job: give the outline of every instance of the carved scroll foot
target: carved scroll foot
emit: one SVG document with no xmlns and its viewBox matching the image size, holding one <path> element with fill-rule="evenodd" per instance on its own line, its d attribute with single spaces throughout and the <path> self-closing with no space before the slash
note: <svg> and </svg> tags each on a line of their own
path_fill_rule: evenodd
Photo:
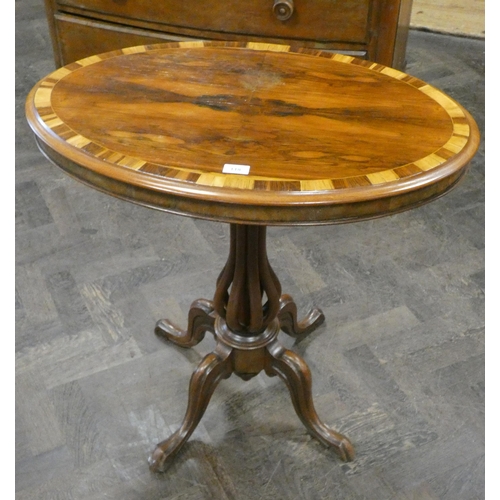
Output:
<svg viewBox="0 0 500 500">
<path fill-rule="evenodd" d="M 286 384 L 290 392 L 293 404 L 297 414 L 310 433 L 326 446 L 332 447 L 339 457 L 344 461 L 351 461 L 355 455 L 354 449 L 351 443 L 346 437 L 323 424 L 320 420 L 315 410 L 312 398 L 312 384 L 310 371 L 304 360 L 295 353 L 282 346 L 275 340 L 267 347 L 270 354 L 270 362 L 266 369 L 266 373 L 271 376 L 278 375 Z"/>
<path fill-rule="evenodd" d="M 229 377 L 233 371 L 230 359 L 232 348 L 219 343 L 214 351 L 206 356 L 192 375 L 189 388 L 188 407 L 182 424 L 178 431 L 168 438 L 158 444 L 149 459 L 149 464 L 151 472 L 164 472 L 167 460 L 175 455 L 191 435 L 200 421 L 207 407 L 211 397 L 220 380 Z"/>
<path fill-rule="evenodd" d="M 155 334 L 176 344 L 182 347 L 193 347 L 202 341 L 207 331 L 214 333 L 214 326 L 215 316 L 212 302 L 205 299 L 198 299 L 192 303 L 188 317 L 188 326 L 186 330 L 182 330 L 167 320 L 163 319 L 158 321 L 155 328 Z"/>
<path fill-rule="evenodd" d="M 280 324 L 280 328 L 287 334 L 295 338 L 303 338 L 312 332 L 324 322 L 325 318 L 321 310 L 316 308 L 312 309 L 302 320 L 297 320 L 297 306 L 290 295 L 285 294 L 280 297 L 280 308 L 278 313 L 278 317 Z"/>
</svg>

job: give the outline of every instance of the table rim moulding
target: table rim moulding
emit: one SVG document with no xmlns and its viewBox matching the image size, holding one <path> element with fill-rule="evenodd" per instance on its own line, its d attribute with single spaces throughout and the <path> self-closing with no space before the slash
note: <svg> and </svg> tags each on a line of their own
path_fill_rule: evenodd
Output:
<svg viewBox="0 0 500 500">
<path fill-rule="evenodd" d="M 37 138 L 37 143 L 46 157 L 77 179 L 109 194 L 145 206 L 181 215 L 232 223 L 276 225 L 333 224 L 373 218 L 400 212 L 428 202 L 446 193 L 456 185 L 467 171 L 467 165 L 479 147 L 479 132 L 475 121 L 463 107 L 446 94 L 429 84 L 398 70 L 350 56 L 286 45 L 236 42 L 172 42 L 160 44 L 131 47 L 86 58 L 58 69 L 39 81 L 26 100 L 26 112 L 29 123 Z M 165 177 L 139 170 L 147 161 L 110 151 L 108 157 L 116 157 L 114 161 L 104 161 L 87 151 L 89 145 L 104 149 L 65 125 L 53 110 L 51 103 L 52 91 L 60 80 L 75 71 L 111 58 L 169 49 L 215 47 L 227 50 L 247 50 L 291 53 L 306 57 L 321 57 L 345 64 L 354 64 L 403 82 L 417 89 L 436 102 L 447 112 L 452 124 L 452 133 L 447 143 L 436 151 L 407 165 L 368 175 L 362 179 L 350 178 L 340 187 L 336 187 L 331 179 L 319 179 L 308 184 L 300 181 L 300 185 L 309 187 L 298 190 L 278 190 L 252 189 L 218 186 Z M 244 186 L 256 180 L 263 182 L 287 182 L 283 179 L 246 176 Z M 184 170 L 200 178 L 202 172 L 168 165 L 172 171 Z M 228 178 L 226 174 L 213 173 L 216 185 L 218 175 Z M 64 140 L 57 134 L 66 127 Z"/>
</svg>

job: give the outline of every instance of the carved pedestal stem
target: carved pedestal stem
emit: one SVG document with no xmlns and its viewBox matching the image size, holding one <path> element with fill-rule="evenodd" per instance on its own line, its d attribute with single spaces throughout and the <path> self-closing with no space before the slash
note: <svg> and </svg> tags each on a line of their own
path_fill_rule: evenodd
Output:
<svg viewBox="0 0 500 500">
<path fill-rule="evenodd" d="M 231 225 L 229 258 L 218 278 L 213 302 L 203 299 L 194 301 L 189 312 L 187 329 L 183 331 L 165 319 L 158 322 L 155 331 L 158 335 L 183 347 L 192 347 L 201 341 L 207 331 L 213 333 L 217 341 L 216 349 L 204 358 L 192 376 L 189 388 L 188 405 L 184 419 L 178 431 L 157 445 L 149 461 L 151 471 L 162 472 L 167 463 L 190 437 L 203 415 L 218 382 L 234 373 L 244 380 L 250 379 L 263 370 L 270 376 L 278 375 L 287 384 L 297 414 L 309 432 L 324 444 L 333 448 L 342 460 L 351 460 L 354 456 L 354 449 L 347 438 L 323 424 L 316 413 L 312 399 L 310 370 L 302 358 L 279 343 L 278 336 L 280 329 L 287 334 L 297 338 L 309 334 L 325 320 L 320 309 L 314 309 L 302 320 L 297 320 L 297 306 L 289 295 L 281 295 L 281 285 L 269 263 L 266 248 L 266 228 L 261 226 Z"/>
<path fill-rule="evenodd" d="M 230 329 L 243 335 L 252 335 L 262 332 L 276 316 L 280 307 L 281 286 L 268 261 L 266 246 L 266 226 L 236 225 L 232 223 L 230 231 L 230 248 L 228 260 L 217 281 L 217 285 L 214 297 L 214 308 L 218 315 L 224 318 Z M 263 298 L 267 299 L 263 305 Z"/>
</svg>

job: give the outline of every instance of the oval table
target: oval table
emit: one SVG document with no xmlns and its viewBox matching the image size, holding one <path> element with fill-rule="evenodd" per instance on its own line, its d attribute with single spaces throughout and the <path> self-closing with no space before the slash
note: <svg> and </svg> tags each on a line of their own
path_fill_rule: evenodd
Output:
<svg viewBox="0 0 500 500">
<path fill-rule="evenodd" d="M 309 432 L 347 461 L 355 456 L 350 440 L 327 426 L 317 416 L 312 399 L 310 370 L 301 357 L 278 342 L 278 331 L 297 337 L 310 333 L 325 319 L 318 308 L 299 321 L 293 298 L 281 292 L 281 285 L 268 260 L 266 249 L 266 225 L 341 224 L 384 216 L 414 208 L 445 194 L 461 180 L 480 142 L 477 126 L 467 111 L 447 95 L 427 83 L 392 68 L 353 57 L 291 46 L 250 43 L 218 42 L 183 42 L 129 48 L 90 57 L 60 68 L 39 82 L 27 97 L 26 114 L 40 148 L 46 157 L 73 177 L 111 195 L 165 212 L 230 223 L 229 257 L 216 282 L 213 300 L 197 299 L 190 308 L 185 331 L 162 319 L 156 324 L 156 334 L 184 347 L 194 346 L 210 331 L 218 341 L 215 350 L 206 356 L 191 377 L 186 415 L 179 431 L 157 445 L 149 460 L 151 471 L 161 472 L 197 426 L 219 381 L 234 373 L 246 380 L 261 372 L 281 377 L 288 386 L 296 412 Z"/>
</svg>

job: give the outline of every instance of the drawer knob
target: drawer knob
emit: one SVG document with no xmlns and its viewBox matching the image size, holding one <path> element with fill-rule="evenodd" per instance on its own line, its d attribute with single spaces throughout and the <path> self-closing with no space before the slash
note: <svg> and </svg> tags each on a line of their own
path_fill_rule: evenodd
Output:
<svg viewBox="0 0 500 500">
<path fill-rule="evenodd" d="M 294 4 L 293 0 L 274 0 L 273 11 L 278 20 L 285 21 L 289 19 L 292 15 L 294 11 Z"/>
</svg>

